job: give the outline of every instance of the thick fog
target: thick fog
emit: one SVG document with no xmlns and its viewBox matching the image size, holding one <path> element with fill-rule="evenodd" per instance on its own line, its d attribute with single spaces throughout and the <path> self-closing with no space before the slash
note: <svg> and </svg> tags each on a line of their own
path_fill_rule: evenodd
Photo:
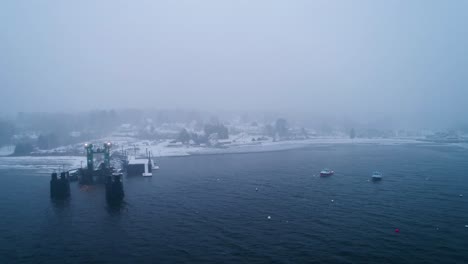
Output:
<svg viewBox="0 0 468 264">
<path fill-rule="evenodd" d="M 451 125 L 464 120 L 468 113 L 468 1 L 218 1 L 2 1 L 0 8 L 0 62 L 1 112 L 70 111 L 119 108 L 181 108 L 209 110 L 278 111 L 314 116 L 329 116 L 362 120 L 371 119 L 390 120 L 408 125 L 413 123 Z"/>
</svg>

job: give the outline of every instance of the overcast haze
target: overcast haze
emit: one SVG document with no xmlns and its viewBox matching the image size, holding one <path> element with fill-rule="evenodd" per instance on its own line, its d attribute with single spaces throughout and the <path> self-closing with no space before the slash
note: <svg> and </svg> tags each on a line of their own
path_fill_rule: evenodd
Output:
<svg viewBox="0 0 468 264">
<path fill-rule="evenodd" d="M 468 113 L 468 17 L 468 1 L 217 1 L 2 1 L 0 10 L 1 58 L 0 63 L 1 111 L 61 111 L 134 107 L 296 111 L 304 113 L 324 113 L 364 118 L 386 117 L 405 120 L 462 121 Z"/>
</svg>

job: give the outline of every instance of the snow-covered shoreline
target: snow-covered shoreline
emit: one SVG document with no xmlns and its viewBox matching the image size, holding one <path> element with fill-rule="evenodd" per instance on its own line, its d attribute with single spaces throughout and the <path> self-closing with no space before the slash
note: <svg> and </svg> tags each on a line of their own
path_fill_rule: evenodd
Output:
<svg viewBox="0 0 468 264">
<path fill-rule="evenodd" d="M 240 153 L 254 153 L 263 152 L 282 151 L 295 149 L 318 145 L 355 144 L 390 145 L 415 144 L 424 144 L 425 142 L 414 139 L 363 139 L 333 138 L 317 138 L 302 140 L 254 142 L 234 144 L 221 148 L 190 146 L 183 145 L 175 146 L 171 145 L 167 140 L 153 145 L 146 141 L 134 141 L 130 142 L 122 141 L 115 141 L 122 147 L 131 153 L 130 151 L 132 147 L 136 149 L 137 155 L 144 155 L 147 151 L 151 151 L 154 157 L 172 157 L 196 155 L 233 154 Z M 0 157 L 0 169 L 9 169 L 13 168 L 22 169 L 42 169 L 46 170 L 55 169 L 59 170 L 63 168 L 67 169 L 78 168 L 87 161 L 84 155 L 76 156 L 54 154 L 50 156 L 45 155 L 41 156 L 20 156 Z"/>
<path fill-rule="evenodd" d="M 7 145 L 9 146 L 4 146 L 0 147 L 0 157 L 3 156 L 8 156 L 14 153 L 15 147 L 16 146 L 11 145 Z"/>
<path fill-rule="evenodd" d="M 351 144 L 362 145 L 422 145 L 449 146 L 468 149 L 468 144 L 434 143 L 420 140 L 416 138 L 410 139 L 397 138 L 389 139 L 378 138 L 374 139 L 354 138 L 323 137 L 303 140 L 271 141 L 247 142 L 237 143 L 218 148 L 212 147 L 207 147 L 180 145 L 175 146 L 168 141 L 162 141 L 155 144 L 150 141 L 133 139 L 128 141 L 122 138 L 119 140 L 112 138 L 102 139 L 98 141 L 107 142 L 104 140 L 111 140 L 118 145 L 115 149 L 117 151 L 121 148 L 125 149 L 129 155 L 134 155 L 134 149 L 137 155 L 145 155 L 146 151 L 151 151 L 153 157 L 157 158 L 164 157 L 178 157 L 198 155 L 206 155 L 229 154 L 252 153 L 283 151 L 297 149 L 314 146 L 327 146 Z M 40 156 L 6 156 L 0 157 L 0 169 L 32 169 L 47 172 L 51 170 L 74 169 L 86 164 L 86 159 L 84 153 L 80 155 L 74 155 L 55 153 L 48 155 L 42 152 Z"/>
<path fill-rule="evenodd" d="M 410 144 L 418 144 L 425 143 L 414 139 L 360 139 L 338 138 L 314 138 L 312 139 L 300 140 L 280 141 L 274 142 L 270 141 L 262 142 L 256 142 L 240 144 L 233 144 L 218 148 L 212 147 L 195 147 L 183 145 L 177 146 L 169 146 L 168 142 L 163 142 L 155 145 L 145 144 L 133 144 L 138 149 L 137 154 L 143 154 L 150 150 L 153 155 L 157 157 L 179 156 L 198 155 L 225 154 L 243 153 L 266 152 L 288 150 L 302 148 L 315 145 L 353 144 L 372 144 L 387 145 Z"/>
<path fill-rule="evenodd" d="M 66 170 L 78 168 L 83 164 L 86 164 L 86 157 L 82 156 L 18 156 L 10 156 L 8 157 L 0 157 L 0 169 L 28 169 L 49 171 L 52 170 L 59 170 L 66 169 Z"/>
</svg>

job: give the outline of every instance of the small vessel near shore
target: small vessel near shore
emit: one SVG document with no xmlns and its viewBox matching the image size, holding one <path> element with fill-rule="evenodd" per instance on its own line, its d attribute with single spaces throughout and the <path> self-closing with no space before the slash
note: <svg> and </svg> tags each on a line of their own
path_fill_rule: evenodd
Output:
<svg viewBox="0 0 468 264">
<path fill-rule="evenodd" d="M 320 171 L 320 176 L 324 177 L 333 175 L 334 173 L 334 171 L 326 168 Z"/>
<path fill-rule="evenodd" d="M 372 174 L 372 180 L 376 181 L 380 181 L 382 178 L 382 174 L 380 172 L 376 171 L 375 170 Z"/>
</svg>

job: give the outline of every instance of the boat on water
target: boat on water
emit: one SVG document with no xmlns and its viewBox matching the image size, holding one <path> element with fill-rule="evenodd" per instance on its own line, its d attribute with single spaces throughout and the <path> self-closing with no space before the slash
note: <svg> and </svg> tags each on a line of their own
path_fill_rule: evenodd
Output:
<svg viewBox="0 0 468 264">
<path fill-rule="evenodd" d="M 326 168 L 321 171 L 320 172 L 320 176 L 330 176 L 334 174 L 334 171 Z"/>
<path fill-rule="evenodd" d="M 382 174 L 380 172 L 376 171 L 375 170 L 372 174 L 372 180 L 377 181 L 381 180 L 382 178 Z"/>
</svg>

